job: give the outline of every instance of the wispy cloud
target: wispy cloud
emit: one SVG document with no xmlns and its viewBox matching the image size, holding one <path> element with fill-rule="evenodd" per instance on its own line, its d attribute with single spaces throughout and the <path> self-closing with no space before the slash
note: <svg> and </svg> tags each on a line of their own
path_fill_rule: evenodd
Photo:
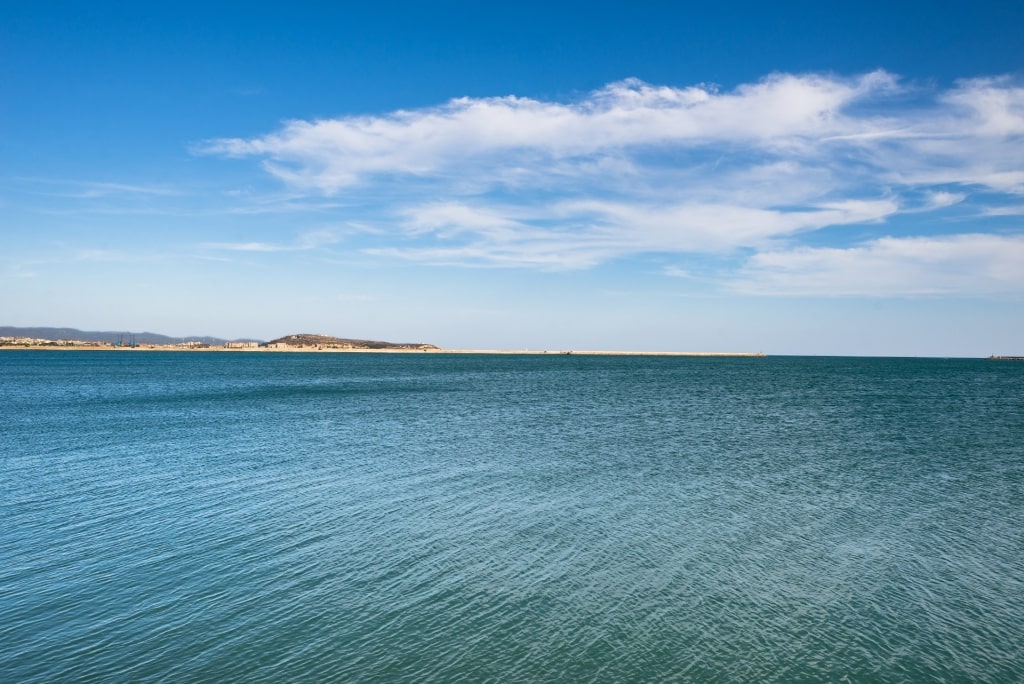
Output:
<svg viewBox="0 0 1024 684">
<path fill-rule="evenodd" d="M 999 216 L 1024 216 L 1024 205 L 1010 206 L 989 207 L 983 210 L 983 215 L 992 217 Z"/>
<path fill-rule="evenodd" d="M 431 176 L 492 168 L 489 179 L 495 183 L 517 174 L 550 176 L 549 162 L 569 163 L 554 169 L 555 173 L 596 171 L 603 175 L 608 167 L 594 163 L 606 155 L 613 157 L 652 154 L 662 145 L 691 148 L 740 143 L 749 148 L 778 153 L 808 153 L 812 142 L 855 132 L 859 134 L 893 128 L 891 123 L 842 116 L 842 108 L 865 97 L 896 90 L 896 79 L 883 71 L 851 79 L 811 76 L 777 75 L 727 94 L 706 86 L 685 88 L 657 87 L 633 79 L 612 84 L 573 104 L 552 103 L 514 96 L 482 99 L 458 98 L 438 108 L 395 112 L 389 115 L 289 122 L 277 133 L 253 139 L 218 139 L 196 147 L 199 153 L 264 157 L 267 170 L 294 185 L 331 193 L 382 176 Z"/>
<path fill-rule="evenodd" d="M 128 194 L 162 196 L 174 196 L 180 192 L 165 186 L 145 185 L 136 185 L 120 183 L 98 182 L 83 182 L 79 184 L 83 189 L 68 196 L 85 199 Z"/>
<path fill-rule="evenodd" d="M 999 295 L 1024 292 L 1024 235 L 1006 236 L 983 234 L 963 234 L 943 237 L 882 238 L 849 248 L 798 248 L 760 253 L 751 257 L 732 286 L 735 290 L 748 293 L 782 295 L 855 296 Z"/>
<path fill-rule="evenodd" d="M 73 259 L 77 261 L 102 262 L 121 262 L 137 260 L 142 255 L 134 253 L 119 250 L 115 250 L 94 248 L 83 248 L 74 253 Z"/>
<path fill-rule="evenodd" d="M 281 214 L 316 213 L 327 213 L 334 212 L 345 207 L 343 203 L 331 202 L 289 201 L 291 202 L 262 202 L 253 204 L 230 206 L 224 213 L 242 215 Z"/>
<path fill-rule="evenodd" d="M 299 235 L 295 240 L 289 243 L 245 242 L 223 242 L 203 243 L 200 247 L 211 250 L 220 250 L 242 252 L 290 252 L 311 250 L 336 244 L 342 240 L 341 236 L 334 230 L 324 230 L 308 231 Z"/>
<path fill-rule="evenodd" d="M 179 195 L 181 191 L 166 185 L 152 184 L 137 184 L 113 182 L 103 182 L 82 180 L 52 179 L 29 177 L 19 177 L 11 180 L 35 188 L 35 193 L 59 197 L 84 200 L 114 197 L 137 196 L 155 196 L 166 197 Z"/>
<path fill-rule="evenodd" d="M 378 115 L 289 122 L 268 136 L 212 140 L 195 147 L 198 153 L 261 159 L 264 168 L 301 196 L 342 198 L 351 217 L 378 232 L 363 243 L 369 253 L 438 264 L 493 265 L 554 269 L 583 268 L 642 253 L 701 254 L 755 253 L 744 282 L 774 282 L 777 292 L 811 283 L 808 258 L 833 254 L 801 246 L 808 235 L 826 229 L 875 227 L 882 236 L 885 224 L 902 215 L 936 216 L 968 204 L 975 217 L 1014 215 L 1024 184 L 1024 89 L 1010 78 L 967 79 L 946 90 L 914 89 L 884 70 L 857 76 L 776 74 L 728 91 L 705 85 L 680 88 L 627 80 L 609 85 L 574 102 L 548 102 L 524 97 L 458 98 L 440 106 Z M 912 238 L 905 242 L 835 243 L 836 255 L 913 260 Z M 287 251 L 305 247 L 256 242 L 235 244 L 234 250 Z M 923 226 L 921 239 L 963 247 L 979 243 L 983 228 L 954 244 L 949 237 L 931 238 Z M 934 291 L 933 284 L 913 288 L 889 279 L 893 292 Z M 793 274 L 785 287 L 766 276 L 789 268 Z M 1012 278 L 998 280 L 1002 289 L 1016 287 Z M 865 283 L 864 293 L 881 288 Z"/>
<path fill-rule="evenodd" d="M 7 267 L 4 274 L 6 278 L 33 278 L 37 276 L 37 272 L 26 265 L 14 264 Z"/>
<path fill-rule="evenodd" d="M 434 243 L 458 243 L 452 247 L 445 246 L 377 249 L 373 252 L 437 263 L 475 262 L 511 266 L 533 265 L 548 268 L 586 268 L 617 257 L 654 252 L 691 253 L 722 253 L 741 247 L 762 247 L 781 237 L 831 226 L 879 221 L 899 210 L 894 200 L 851 200 L 831 202 L 800 210 L 765 209 L 724 204 L 646 204 L 623 201 L 579 200 L 553 203 L 542 213 L 519 207 L 485 207 L 451 203 L 426 205 L 406 210 L 402 225 L 409 236 L 435 238 Z"/>
<path fill-rule="evenodd" d="M 293 245 L 287 245 L 259 242 L 217 242 L 215 243 L 205 243 L 200 246 L 207 249 L 246 252 L 270 252 L 293 251 L 298 248 Z"/>
</svg>

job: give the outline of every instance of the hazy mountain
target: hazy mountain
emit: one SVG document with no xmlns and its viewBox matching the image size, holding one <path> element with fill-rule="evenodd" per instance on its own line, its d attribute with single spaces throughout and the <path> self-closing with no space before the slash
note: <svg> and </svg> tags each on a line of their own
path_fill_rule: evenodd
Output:
<svg viewBox="0 0 1024 684">
<path fill-rule="evenodd" d="M 0 326 L 0 337 L 22 337 L 51 340 L 72 340 L 127 344 L 133 341 L 137 344 L 156 345 L 171 345 L 187 341 L 195 341 L 214 346 L 220 346 L 229 341 L 259 341 L 252 338 L 229 340 L 207 336 L 174 337 L 148 332 L 112 331 L 84 331 L 72 328 Z M 436 348 L 432 345 L 421 343 L 394 343 L 381 341 L 340 338 L 324 335 L 302 334 L 294 334 L 275 339 L 270 343 L 282 343 L 294 346 L 332 348 L 389 349 Z"/>
<path fill-rule="evenodd" d="M 133 339 L 136 344 L 143 344 L 166 345 L 179 343 L 185 341 L 198 341 L 202 343 L 213 345 L 221 345 L 230 340 L 207 336 L 172 337 L 160 334 L 148 332 L 110 331 L 86 331 L 70 328 L 40 327 L 22 327 L 0 326 L 0 337 L 26 337 L 39 339 L 58 340 L 62 339 L 113 343 L 122 342 L 126 343 Z"/>
</svg>

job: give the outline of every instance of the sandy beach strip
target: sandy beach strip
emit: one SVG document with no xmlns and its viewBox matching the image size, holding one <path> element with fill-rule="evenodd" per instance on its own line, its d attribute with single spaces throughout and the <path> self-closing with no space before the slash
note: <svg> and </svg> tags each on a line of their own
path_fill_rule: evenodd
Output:
<svg viewBox="0 0 1024 684">
<path fill-rule="evenodd" d="M 501 354 L 510 355 L 574 355 L 597 356 L 672 356 L 695 357 L 764 357 L 765 353 L 757 352 L 704 352 L 682 351 L 641 351 L 619 350 L 493 350 L 471 349 L 437 349 L 426 352 L 437 354 L 470 354 L 493 355 Z"/>
<path fill-rule="evenodd" d="M 373 353 L 396 354 L 462 354 L 485 355 L 558 355 L 607 356 L 665 356 L 688 357 L 765 357 L 763 352 L 727 352 L 604 350 L 540 350 L 518 349 L 488 349 L 398 348 L 384 349 L 362 348 L 328 348 L 320 349 L 312 347 L 268 348 L 242 348 L 215 346 L 203 347 L 187 347 L 172 345 L 141 345 L 133 347 L 98 346 L 94 345 L 10 345 L 0 347 L 0 351 L 6 350 L 132 352 L 161 351 L 188 352 L 278 353 Z"/>
</svg>

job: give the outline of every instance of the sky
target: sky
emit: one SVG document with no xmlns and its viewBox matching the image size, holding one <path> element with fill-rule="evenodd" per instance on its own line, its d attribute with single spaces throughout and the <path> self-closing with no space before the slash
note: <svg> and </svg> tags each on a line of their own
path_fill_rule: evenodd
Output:
<svg viewBox="0 0 1024 684">
<path fill-rule="evenodd" d="M 435 344 L 447 348 L 729 351 L 822 355 L 965 356 L 1024 353 L 1024 5 L 1017 2 L 567 2 L 437 2 L 386 3 L 0 2 L 0 324 L 264 339 L 296 333 Z"/>
</svg>

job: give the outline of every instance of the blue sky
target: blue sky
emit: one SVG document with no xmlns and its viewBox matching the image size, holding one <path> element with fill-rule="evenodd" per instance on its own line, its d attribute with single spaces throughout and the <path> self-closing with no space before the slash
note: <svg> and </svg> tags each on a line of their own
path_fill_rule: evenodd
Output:
<svg viewBox="0 0 1024 684">
<path fill-rule="evenodd" d="M 735 350 L 788 354 L 976 356 L 1024 351 L 1024 6 L 1013 2 L 876 3 L 534 3 L 392 3 L 383 9 L 339 3 L 53 3 L 0 3 L 0 323 L 263 338 L 303 331 L 469 348 Z"/>
</svg>

